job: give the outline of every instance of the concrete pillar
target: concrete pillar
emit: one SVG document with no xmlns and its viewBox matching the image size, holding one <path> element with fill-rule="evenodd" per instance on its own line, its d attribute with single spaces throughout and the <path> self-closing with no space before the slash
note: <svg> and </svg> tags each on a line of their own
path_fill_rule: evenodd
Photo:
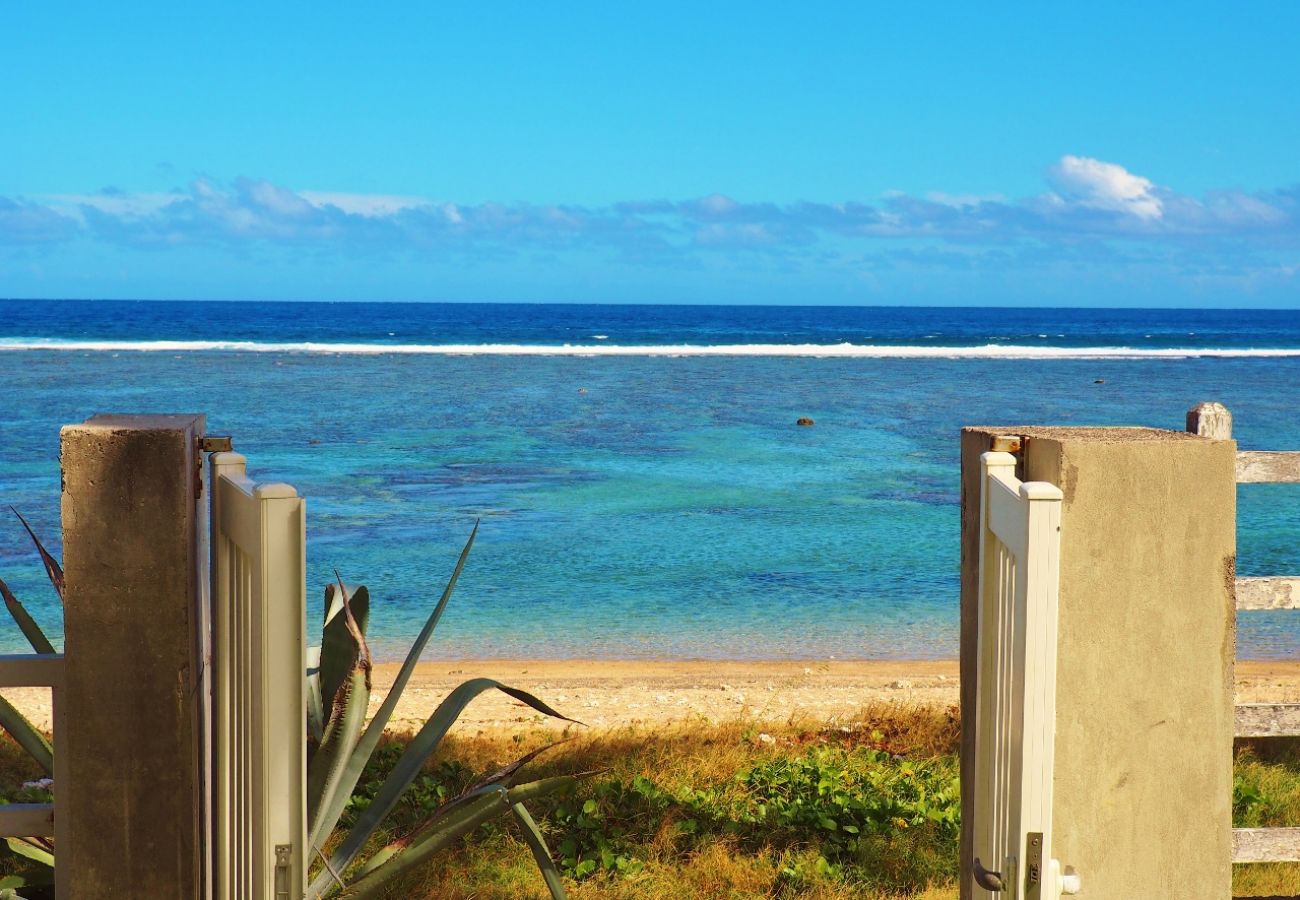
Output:
<svg viewBox="0 0 1300 900">
<path fill-rule="evenodd" d="M 1220 900 L 1230 895 L 1233 708 L 1235 529 L 1235 443 L 1176 432 L 1137 428 L 1051 428 L 1019 427 L 967 428 L 962 432 L 962 497 L 961 698 L 964 723 L 974 722 L 980 479 L 979 457 L 999 435 L 1021 436 L 1019 478 L 1054 483 L 1063 490 L 1053 855 L 1077 870 L 1087 896 L 1105 900 L 1144 898 Z M 962 751 L 963 816 L 969 823 L 974 754 L 974 728 L 964 728 Z M 971 898 L 969 829 L 962 830 L 962 900 Z"/>
<path fill-rule="evenodd" d="M 66 674 L 62 698 L 68 726 L 55 752 L 63 761 L 68 784 L 56 784 L 56 815 L 64 827 L 56 858 L 71 900 L 101 900 L 108 897 L 198 898 L 200 891 L 200 786 L 196 632 L 201 547 L 196 542 L 198 439 L 204 432 L 204 416 L 100 416 L 62 430 Z"/>
</svg>

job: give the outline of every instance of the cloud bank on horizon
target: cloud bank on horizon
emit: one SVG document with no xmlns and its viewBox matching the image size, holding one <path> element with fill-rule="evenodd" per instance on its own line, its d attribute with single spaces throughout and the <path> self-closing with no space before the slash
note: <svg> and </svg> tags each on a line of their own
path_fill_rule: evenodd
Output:
<svg viewBox="0 0 1300 900">
<path fill-rule="evenodd" d="M 530 259 L 544 267 L 574 256 L 600 258 L 607 274 L 667 266 L 685 270 L 723 266 L 736 278 L 823 269 L 845 275 L 870 288 L 874 278 L 886 271 L 983 273 L 1014 281 L 1048 268 L 1162 279 L 1235 291 L 1282 290 L 1300 283 L 1300 185 L 1252 193 L 1226 189 L 1195 196 L 1178 193 L 1116 163 L 1067 154 L 1046 171 L 1047 190 L 1027 197 L 890 194 L 873 203 L 856 201 L 776 204 L 713 195 L 686 200 L 632 200 L 600 206 L 493 203 L 468 204 L 408 196 L 302 190 L 247 176 L 225 183 L 202 177 L 173 192 L 133 193 L 109 189 L 93 193 L 0 198 L 0 246 L 39 265 L 42 257 L 69 245 L 124 253 L 191 249 L 274 266 L 276 253 L 318 251 L 335 259 L 400 260 L 407 265 L 513 261 L 525 281 Z"/>
</svg>

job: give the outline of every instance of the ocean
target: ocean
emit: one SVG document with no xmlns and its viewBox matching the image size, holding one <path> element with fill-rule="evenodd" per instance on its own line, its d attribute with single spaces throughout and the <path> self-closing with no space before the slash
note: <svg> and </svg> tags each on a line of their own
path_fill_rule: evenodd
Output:
<svg viewBox="0 0 1300 900">
<path fill-rule="evenodd" d="M 0 301 L 0 379 L 6 406 L 0 429 L 0 503 L 16 507 L 58 548 L 58 428 L 100 412 L 204 412 L 212 434 L 230 434 L 257 479 L 289 482 L 308 498 L 309 627 L 319 622 L 321 592 L 335 569 L 374 595 L 371 632 L 378 657 L 399 657 L 434 603 L 475 520 L 481 533 L 452 604 L 427 655 L 432 658 L 937 658 L 956 656 L 958 626 L 959 428 L 972 423 L 1181 426 L 1188 407 L 1211 398 L 1228 404 L 1243 448 L 1300 450 L 1300 311 L 1264 311 L 425 304 Z M 1239 487 L 1239 574 L 1300 574 L 1300 486 Z M 56 635 L 59 606 L 21 527 L 8 513 L 0 517 L 0 574 Z M 1242 613 L 1237 654 L 1245 659 L 1300 656 L 1300 612 Z M 0 651 L 22 650 L 21 635 L 0 626 Z"/>
</svg>

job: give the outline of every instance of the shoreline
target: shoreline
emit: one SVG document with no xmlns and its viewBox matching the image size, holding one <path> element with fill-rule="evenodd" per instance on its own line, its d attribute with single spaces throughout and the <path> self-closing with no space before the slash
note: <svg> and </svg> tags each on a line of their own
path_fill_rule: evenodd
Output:
<svg viewBox="0 0 1300 900">
<path fill-rule="evenodd" d="M 781 721 L 811 719 L 826 722 L 849 719 L 867 705 L 883 703 L 945 708 L 959 705 L 959 665 L 957 660 L 692 661 L 464 659 L 420 661 L 392 717 L 389 731 L 417 730 L 452 688 L 469 678 L 490 677 L 532 693 L 564 714 L 593 728 L 651 727 L 686 721 Z M 1300 703 L 1300 660 L 1238 660 L 1235 674 L 1237 703 Z M 488 691 L 472 701 L 453 727 L 461 733 L 539 727 L 562 729 L 567 723 L 546 717 L 501 692 Z M 0 693 L 43 729 L 50 728 L 50 693 L 44 688 L 5 688 Z M 374 665 L 370 714 L 379 708 L 400 668 L 400 663 L 385 662 Z"/>
</svg>

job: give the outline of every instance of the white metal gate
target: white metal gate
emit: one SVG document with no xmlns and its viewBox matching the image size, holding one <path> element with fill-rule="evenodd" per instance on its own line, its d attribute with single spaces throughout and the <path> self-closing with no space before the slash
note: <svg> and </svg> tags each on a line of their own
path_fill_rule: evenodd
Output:
<svg viewBox="0 0 1300 900">
<path fill-rule="evenodd" d="M 216 897 L 220 900 L 301 900 L 305 891 L 305 595 L 305 502 L 289 484 L 255 484 L 247 478 L 244 456 L 226 451 L 211 455 L 211 571 L 214 626 L 213 671 L 215 685 Z"/>
<path fill-rule="evenodd" d="M 1010 453 L 990 452 L 982 455 L 981 509 L 974 819 L 974 897 L 988 897 L 997 892 L 1016 900 L 1053 900 L 1078 890 L 1078 875 L 1065 874 L 1051 854 L 1061 490 L 1045 482 L 1022 483 L 1015 476 L 1016 459 Z"/>
</svg>

